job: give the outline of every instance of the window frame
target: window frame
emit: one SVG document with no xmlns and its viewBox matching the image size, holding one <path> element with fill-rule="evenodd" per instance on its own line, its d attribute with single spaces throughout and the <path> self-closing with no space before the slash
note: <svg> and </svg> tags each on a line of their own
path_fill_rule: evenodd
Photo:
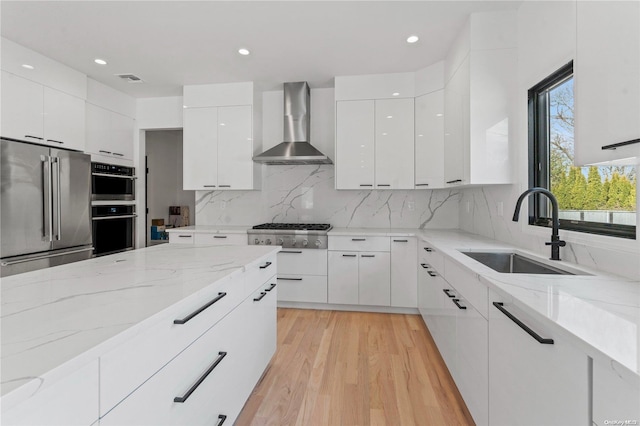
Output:
<svg viewBox="0 0 640 426">
<path fill-rule="evenodd" d="M 574 76 L 572 60 L 528 90 L 528 109 L 529 175 L 529 186 L 550 189 L 550 156 L 549 101 L 548 92 Z M 574 220 L 560 219 L 560 229 L 564 230 L 636 240 L 636 226 Z M 552 220 L 549 216 L 548 199 L 540 194 L 533 194 L 529 199 L 529 225 L 547 227 L 551 227 Z"/>
</svg>

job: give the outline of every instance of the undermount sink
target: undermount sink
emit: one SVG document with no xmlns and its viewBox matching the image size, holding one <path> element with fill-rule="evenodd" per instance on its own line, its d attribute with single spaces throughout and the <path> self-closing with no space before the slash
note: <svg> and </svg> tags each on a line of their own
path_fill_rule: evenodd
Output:
<svg viewBox="0 0 640 426">
<path fill-rule="evenodd" d="M 571 272 L 555 267 L 548 265 L 513 252 L 480 252 L 470 251 L 468 252 L 460 251 L 464 254 L 500 273 L 540 274 L 565 275 L 580 275 L 580 273 Z"/>
</svg>

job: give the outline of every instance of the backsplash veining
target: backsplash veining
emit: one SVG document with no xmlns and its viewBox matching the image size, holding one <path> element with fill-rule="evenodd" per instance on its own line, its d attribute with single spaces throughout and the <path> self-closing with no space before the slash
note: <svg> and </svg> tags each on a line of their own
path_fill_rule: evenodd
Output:
<svg viewBox="0 0 640 426">
<path fill-rule="evenodd" d="M 285 166 L 268 166 L 263 168 L 263 185 L 261 191 L 196 191 L 196 224 L 201 225 L 251 225 L 267 222 L 302 222 L 329 223 L 336 227 L 371 228 L 458 228 L 458 205 L 461 194 L 459 190 L 394 190 L 338 191 L 334 189 L 334 165 L 289 165 Z"/>
</svg>

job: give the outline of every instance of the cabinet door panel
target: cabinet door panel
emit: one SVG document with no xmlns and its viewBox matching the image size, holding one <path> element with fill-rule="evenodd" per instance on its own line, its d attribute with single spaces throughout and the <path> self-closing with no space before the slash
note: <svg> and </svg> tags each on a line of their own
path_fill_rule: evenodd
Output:
<svg viewBox="0 0 640 426">
<path fill-rule="evenodd" d="M 112 155 L 113 151 L 111 144 L 111 112 L 98 106 L 86 102 L 86 151 L 90 153 L 105 155 Z"/>
<path fill-rule="evenodd" d="M 111 144 L 113 151 L 113 155 L 118 158 L 133 160 L 134 123 L 136 121 L 132 118 L 112 112 L 111 115 Z"/>
<path fill-rule="evenodd" d="M 39 84 L 3 71 L 2 72 L 2 95 L 1 99 L 2 115 L 1 119 L 2 127 L 2 136 L 5 137 L 39 143 L 43 143 L 43 86 Z"/>
<path fill-rule="evenodd" d="M 383 189 L 414 189 L 414 99 L 375 100 L 375 187 Z"/>
<path fill-rule="evenodd" d="M 252 136 L 252 106 L 235 106 L 231 107 L 218 107 L 218 189 L 253 189 L 253 170 L 252 151 L 253 147 Z"/>
<path fill-rule="evenodd" d="M 417 307 L 417 271 L 416 267 L 417 251 L 417 242 L 416 238 L 410 237 L 405 237 L 401 238 L 391 237 L 391 306 L 404 307 Z"/>
<path fill-rule="evenodd" d="M 389 306 L 391 301 L 390 282 L 390 253 L 380 252 L 361 252 L 359 255 L 359 287 L 358 291 L 359 295 L 358 300 L 360 305 Z"/>
<path fill-rule="evenodd" d="M 467 57 L 445 86 L 444 97 L 444 165 L 444 175 L 445 183 L 458 184 L 463 183 L 468 159 L 464 157 L 465 147 L 468 143 L 469 137 L 469 120 L 468 116 L 469 110 L 469 82 L 470 68 L 469 57 Z"/>
<path fill-rule="evenodd" d="M 593 424 L 599 426 L 604 426 L 608 424 L 613 424 L 612 420 L 627 420 L 640 421 L 640 380 L 627 372 L 623 372 L 624 368 L 615 362 L 602 362 L 598 360 L 593 360 Z"/>
<path fill-rule="evenodd" d="M 438 335 L 438 316 L 444 305 L 444 296 L 439 278 L 429 275 L 429 272 L 435 273 L 426 263 L 421 262 L 418 272 L 419 298 L 419 310 L 436 344 L 440 338 Z"/>
<path fill-rule="evenodd" d="M 44 131 L 46 143 L 53 146 L 83 151 L 85 150 L 85 101 L 81 99 L 44 86 Z"/>
<path fill-rule="evenodd" d="M 374 140 L 374 101 L 341 101 L 336 103 L 336 189 L 374 189 L 374 162 L 375 158 L 374 151 L 375 147 Z"/>
<path fill-rule="evenodd" d="M 353 252 L 328 251 L 328 299 L 329 303 L 347 304 L 358 304 L 358 283 L 359 279 L 358 268 L 358 252 Z"/>
<path fill-rule="evenodd" d="M 444 187 L 444 90 L 439 90 L 432 93 L 415 98 L 415 189 L 431 189 Z"/>
<path fill-rule="evenodd" d="M 439 274 L 433 277 L 438 284 L 436 284 L 439 292 L 443 295 L 442 302 L 442 308 L 436 310 L 435 318 L 437 331 L 437 338 L 436 343 L 441 354 L 454 380 L 456 376 L 456 336 L 457 330 L 456 326 L 457 308 L 452 299 L 458 295 L 455 289 L 443 278 Z"/>
<path fill-rule="evenodd" d="M 217 190 L 217 152 L 218 136 L 217 132 L 218 108 L 193 108 L 184 110 L 183 151 L 183 189 L 188 190 Z"/>
</svg>

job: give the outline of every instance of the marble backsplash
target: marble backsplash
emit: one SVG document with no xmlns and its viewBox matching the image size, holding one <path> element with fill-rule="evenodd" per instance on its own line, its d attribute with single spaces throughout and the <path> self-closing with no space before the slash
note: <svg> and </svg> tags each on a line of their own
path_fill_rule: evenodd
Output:
<svg viewBox="0 0 640 426">
<path fill-rule="evenodd" d="M 459 220 L 458 208 L 461 190 L 336 190 L 334 183 L 334 165 L 276 165 L 263 167 L 263 182 L 261 191 L 196 191 L 196 225 L 253 225 L 266 222 L 300 222 L 329 223 L 336 227 L 373 228 L 458 228 Z"/>
<path fill-rule="evenodd" d="M 521 192 L 518 185 L 501 185 L 473 188 L 468 188 L 461 190 L 459 227 L 463 230 L 505 242 L 544 255 L 550 254 L 550 248 L 544 244 L 550 240 L 551 230 L 540 235 L 523 231 L 522 222 L 527 220 L 526 205 L 522 209 L 519 222 L 513 222 L 512 217 L 516 201 Z M 573 242 L 567 242 L 567 246 L 561 249 L 561 259 L 567 261 L 634 279 L 640 280 L 639 241 L 621 240 L 613 237 L 607 239 L 611 241 L 605 245 L 598 243 L 590 234 L 580 234 L 581 243 Z M 498 210 L 498 203 L 503 203 L 503 211 L 501 216 Z M 616 249 L 616 244 L 621 245 L 626 242 L 625 248 Z M 560 230 L 560 237 L 565 238 L 566 234 Z"/>
</svg>

